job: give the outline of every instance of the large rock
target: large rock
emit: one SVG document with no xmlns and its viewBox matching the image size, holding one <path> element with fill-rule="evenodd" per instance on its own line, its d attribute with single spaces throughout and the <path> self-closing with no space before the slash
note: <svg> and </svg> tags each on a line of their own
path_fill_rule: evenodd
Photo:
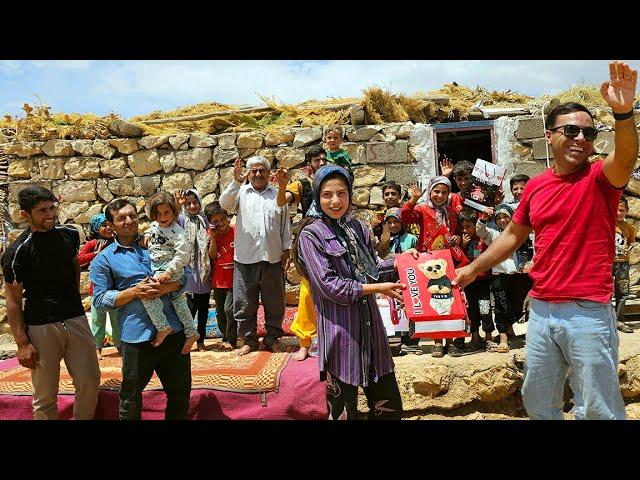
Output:
<svg viewBox="0 0 640 480">
<path fill-rule="evenodd" d="M 40 157 L 38 160 L 39 170 L 40 168 L 40 174 L 43 179 L 65 179 L 65 170 L 64 166 L 65 164 L 66 158 L 58 158 Z"/>
<path fill-rule="evenodd" d="M 518 121 L 517 128 L 515 132 L 515 137 L 520 140 L 527 139 L 531 139 L 540 137 L 544 137 L 545 132 L 543 126 L 542 117 L 521 117 Z"/>
<path fill-rule="evenodd" d="M 365 115 L 364 106 L 360 104 L 350 107 L 350 123 L 353 125 L 363 125 L 365 122 Z"/>
<path fill-rule="evenodd" d="M 547 156 L 547 152 L 546 147 L 547 143 L 545 138 L 540 139 L 534 139 L 531 144 L 532 146 L 532 154 L 534 160 L 546 160 Z M 549 159 L 553 159 L 553 153 L 551 148 L 549 145 L 548 155 L 549 153 Z"/>
<path fill-rule="evenodd" d="M 111 146 L 108 141 L 104 140 L 93 140 L 93 149 L 95 154 L 100 156 L 106 159 L 111 159 L 117 150 Z"/>
<path fill-rule="evenodd" d="M 77 157 L 69 160 L 65 163 L 65 170 L 71 179 L 78 180 L 96 178 L 100 176 L 101 169 L 100 168 L 100 159 L 93 157 Z"/>
<path fill-rule="evenodd" d="M 168 173 L 172 172 L 176 166 L 176 160 L 174 151 L 169 153 L 166 153 L 160 156 L 160 162 L 164 173 Z"/>
<path fill-rule="evenodd" d="M 51 181 L 40 181 L 36 182 L 30 181 L 13 181 L 8 183 L 8 198 L 10 202 L 18 203 L 18 195 L 20 191 L 29 186 L 34 185 L 39 185 L 47 189 L 51 189 Z"/>
<path fill-rule="evenodd" d="M 45 142 L 17 142 L 7 146 L 5 149 L 5 153 L 9 155 L 16 155 L 20 157 L 28 157 L 41 154 L 43 153 L 42 146 Z"/>
<path fill-rule="evenodd" d="M 108 181 L 109 190 L 116 195 L 121 196 L 149 196 L 156 192 L 160 185 L 161 181 L 161 175 L 155 175 L 151 176 L 117 179 Z"/>
<path fill-rule="evenodd" d="M 408 159 L 408 144 L 406 140 L 398 140 L 393 144 L 381 142 L 382 143 L 370 143 L 366 145 L 367 154 L 367 164 L 384 163 L 407 163 Z"/>
<path fill-rule="evenodd" d="M 512 359 L 513 353 L 498 358 L 495 353 L 481 353 L 472 356 L 453 358 L 434 359 L 428 355 L 399 357 L 394 359 L 396 366 L 395 371 L 405 411 L 430 409 L 449 411 L 475 404 L 490 404 L 508 400 L 522 385 L 523 373 Z"/>
<path fill-rule="evenodd" d="M 69 202 L 71 203 L 64 202 L 60 203 L 58 210 L 58 218 L 59 222 L 63 224 L 70 219 L 74 219 L 89 208 L 89 203 L 85 201 L 83 202 Z"/>
<path fill-rule="evenodd" d="M 74 222 L 78 224 L 88 224 L 91 220 L 92 217 L 98 214 L 103 212 L 104 205 L 98 203 L 90 206 L 87 210 L 75 217 Z"/>
<path fill-rule="evenodd" d="M 212 152 L 211 148 L 196 148 L 186 151 L 179 151 L 175 152 L 175 157 L 177 166 L 182 168 L 201 171 L 205 169 L 211 162 L 212 158 Z"/>
<path fill-rule="evenodd" d="M 378 126 L 373 125 L 365 126 L 351 130 L 347 134 L 347 138 L 352 142 L 361 142 L 369 140 L 382 129 Z"/>
<path fill-rule="evenodd" d="M 640 219 L 640 199 L 633 197 L 627 197 L 627 200 L 629 205 L 629 209 L 628 216 L 633 218 Z"/>
<path fill-rule="evenodd" d="M 174 150 L 185 150 L 188 148 L 188 144 L 190 136 L 190 134 L 177 134 L 169 137 L 169 142 L 171 146 L 172 146 Z"/>
<path fill-rule="evenodd" d="M 345 142 L 340 145 L 348 153 L 352 160 L 352 165 L 358 165 L 367 163 L 366 158 L 366 150 L 365 145 L 355 143 Z"/>
<path fill-rule="evenodd" d="M 106 202 L 110 202 L 115 198 L 108 188 L 107 181 L 101 177 L 96 180 L 96 190 L 99 197 Z"/>
<path fill-rule="evenodd" d="M 93 148 L 93 141 L 89 140 L 72 140 L 71 143 L 73 149 L 82 156 L 91 157 L 95 155 Z"/>
<path fill-rule="evenodd" d="M 54 157 L 65 156 L 73 156 L 75 153 L 70 141 L 66 140 L 62 140 L 54 139 L 55 140 L 50 140 L 44 143 L 42 150 L 46 155 Z"/>
<path fill-rule="evenodd" d="M 293 142 L 294 138 L 293 133 L 289 130 L 279 130 L 277 131 L 269 131 L 266 135 L 264 142 L 266 146 L 276 146 L 281 144 Z"/>
<path fill-rule="evenodd" d="M 258 149 L 252 148 L 248 148 L 250 149 L 240 149 L 239 151 L 239 155 L 241 159 L 247 159 L 252 156 L 256 153 Z"/>
<path fill-rule="evenodd" d="M 125 161 L 123 157 L 119 157 L 108 160 L 102 160 L 100 163 L 100 169 L 103 175 L 115 178 L 122 178 L 126 176 L 129 170 Z"/>
<path fill-rule="evenodd" d="M 239 134 L 236 141 L 236 145 L 238 149 L 257 149 L 262 147 L 264 143 L 264 137 L 262 134 L 255 132 L 245 132 Z"/>
<path fill-rule="evenodd" d="M 224 150 L 236 149 L 235 141 L 236 143 L 237 134 L 233 133 L 224 133 L 226 134 L 221 134 L 217 137 L 218 139 L 218 148 Z"/>
<path fill-rule="evenodd" d="M 206 171 L 195 175 L 193 180 L 196 188 L 201 195 L 205 195 L 214 191 L 218 185 L 219 179 L 219 173 L 217 169 L 212 168 Z"/>
<path fill-rule="evenodd" d="M 275 165 L 275 151 L 274 149 L 266 148 L 262 148 L 264 149 L 259 149 L 255 151 L 255 156 L 261 156 L 267 159 L 272 166 Z"/>
<path fill-rule="evenodd" d="M 33 159 L 26 159 L 24 160 L 15 160 L 10 163 L 8 167 L 8 176 L 13 178 L 28 179 L 32 177 Z"/>
<path fill-rule="evenodd" d="M 143 133 L 143 129 L 136 125 L 119 119 L 117 119 L 110 123 L 108 127 L 109 132 L 115 136 L 120 137 L 132 138 L 137 137 L 141 137 Z"/>
<path fill-rule="evenodd" d="M 624 398 L 634 398 L 640 396 L 640 353 L 634 351 L 635 355 L 626 360 L 621 357 L 621 359 L 624 363 L 620 377 L 621 391 Z M 635 337 L 636 333 L 633 334 Z"/>
<path fill-rule="evenodd" d="M 382 132 L 386 135 L 390 135 L 394 136 L 398 139 L 409 139 L 413 131 L 413 123 L 409 122 L 405 123 L 395 123 L 384 125 L 382 127 Z"/>
<path fill-rule="evenodd" d="M 238 149 L 234 147 L 231 149 L 222 149 L 220 144 L 215 148 L 213 154 L 214 166 L 217 167 L 224 165 L 238 158 L 239 158 L 239 154 Z"/>
<path fill-rule="evenodd" d="M 415 180 L 415 165 L 402 165 L 394 164 L 393 166 L 389 166 L 385 167 L 385 173 L 386 171 L 385 180 L 386 182 L 393 181 L 401 185 L 408 185 L 412 184 Z"/>
<path fill-rule="evenodd" d="M 629 262 L 631 265 L 635 265 L 640 263 L 640 244 L 639 244 L 632 246 L 629 250 Z"/>
<path fill-rule="evenodd" d="M 168 143 L 169 139 L 169 135 L 152 135 L 144 137 L 138 139 L 138 144 L 142 147 L 146 149 L 151 149 L 156 148 Z"/>
<path fill-rule="evenodd" d="M 636 265 L 631 265 L 629 269 L 629 285 L 632 286 L 637 284 L 640 280 L 640 264 L 634 264 Z"/>
<path fill-rule="evenodd" d="M 295 136 L 293 142 L 293 146 L 295 148 L 304 146 L 309 145 L 316 142 L 322 138 L 322 128 L 316 127 L 301 129 Z"/>
<path fill-rule="evenodd" d="M 381 133 L 377 133 L 377 134 L 373 136 L 370 140 L 372 142 L 383 142 L 392 143 L 396 141 L 396 137 L 394 135 Z"/>
<path fill-rule="evenodd" d="M 354 187 L 358 187 L 371 186 L 376 184 L 382 182 L 385 176 L 385 168 L 382 166 L 378 167 L 372 166 L 363 166 L 353 170 L 355 179 L 354 182 Z"/>
<path fill-rule="evenodd" d="M 218 197 L 216 193 L 211 193 L 202 197 L 202 203 L 203 207 L 205 207 L 210 203 L 212 203 L 216 201 Z"/>
<path fill-rule="evenodd" d="M 211 135 L 206 134 L 197 132 L 191 134 L 189 142 L 189 147 L 193 148 L 204 147 L 212 147 L 217 145 L 218 141 L 216 137 Z"/>
<path fill-rule="evenodd" d="M 355 188 L 353 192 L 352 203 L 358 206 L 363 207 L 368 207 L 369 201 L 370 193 L 368 188 Z"/>
<path fill-rule="evenodd" d="M 75 181 L 71 180 L 63 183 L 53 188 L 54 195 L 62 202 L 94 201 L 96 197 L 95 185 L 93 181 Z"/>
<path fill-rule="evenodd" d="M 162 170 L 159 157 L 157 152 L 154 148 L 150 150 L 141 150 L 127 157 L 129 165 L 133 173 L 137 176 L 144 176 L 152 174 Z"/>
<path fill-rule="evenodd" d="M 305 162 L 305 154 L 304 150 L 295 148 L 280 148 L 275 153 L 275 157 L 278 162 L 278 168 L 293 168 L 302 164 Z"/>
<path fill-rule="evenodd" d="M 138 141 L 134 138 L 127 138 L 125 139 L 112 139 L 108 140 L 109 144 L 117 149 L 121 153 L 126 155 L 136 153 L 139 149 Z"/>
<path fill-rule="evenodd" d="M 631 194 L 635 196 L 640 196 L 640 181 L 637 180 L 633 177 L 631 177 L 626 187 L 625 188 L 625 193 L 627 194 Z"/>
<path fill-rule="evenodd" d="M 233 167 L 227 167 L 219 170 L 220 174 L 219 183 L 220 188 L 219 190 L 221 194 L 234 179 L 233 174 Z"/>
<path fill-rule="evenodd" d="M 380 187 L 375 186 L 371 188 L 370 195 L 369 204 L 378 206 L 380 205 L 384 205 L 385 203 L 383 199 L 382 188 Z"/>
<path fill-rule="evenodd" d="M 16 224 L 21 224 L 27 221 L 24 219 L 21 215 L 21 210 L 18 204 L 19 203 L 16 203 L 10 202 L 8 206 L 9 215 L 11 219 L 12 222 Z"/>
<path fill-rule="evenodd" d="M 170 192 L 174 192 L 177 190 L 183 190 L 188 189 L 193 187 L 193 182 L 192 178 L 190 174 L 186 172 L 181 172 L 173 174 L 164 176 L 162 182 L 162 186 L 163 190 Z"/>
</svg>

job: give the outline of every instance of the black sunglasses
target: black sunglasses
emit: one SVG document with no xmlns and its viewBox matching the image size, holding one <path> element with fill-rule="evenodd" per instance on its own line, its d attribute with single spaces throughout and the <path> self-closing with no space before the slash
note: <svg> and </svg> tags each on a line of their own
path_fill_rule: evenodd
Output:
<svg viewBox="0 0 640 480">
<path fill-rule="evenodd" d="M 584 138 L 587 141 L 593 141 L 597 138 L 598 130 L 592 127 L 586 127 L 582 128 L 576 125 L 568 124 L 548 129 L 551 131 L 555 131 L 559 129 L 563 129 L 562 133 L 567 137 L 572 139 L 577 137 L 582 130 Z"/>
</svg>

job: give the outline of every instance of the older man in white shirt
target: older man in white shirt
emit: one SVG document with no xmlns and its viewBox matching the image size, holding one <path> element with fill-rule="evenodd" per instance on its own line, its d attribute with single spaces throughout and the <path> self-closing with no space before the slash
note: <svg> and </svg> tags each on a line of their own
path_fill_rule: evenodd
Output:
<svg viewBox="0 0 640 480">
<path fill-rule="evenodd" d="M 234 181 L 229 184 L 220 197 L 219 204 L 229 212 L 237 212 L 236 229 L 234 244 L 234 276 L 233 283 L 234 317 L 238 324 L 238 332 L 245 340 L 245 345 L 238 351 L 238 355 L 244 355 L 252 351 L 258 350 L 259 344 L 257 333 L 257 313 L 260 296 L 264 307 L 266 335 L 262 341 L 268 351 L 279 351 L 278 338 L 283 335 L 282 324 L 285 306 L 284 297 L 284 276 L 288 264 L 291 241 L 290 223 L 287 206 L 279 207 L 276 201 L 278 191 L 277 187 L 269 185 L 270 165 L 266 157 L 254 156 L 247 160 L 245 171 L 239 158 L 234 164 Z M 249 183 L 245 184 L 248 177 Z"/>
</svg>

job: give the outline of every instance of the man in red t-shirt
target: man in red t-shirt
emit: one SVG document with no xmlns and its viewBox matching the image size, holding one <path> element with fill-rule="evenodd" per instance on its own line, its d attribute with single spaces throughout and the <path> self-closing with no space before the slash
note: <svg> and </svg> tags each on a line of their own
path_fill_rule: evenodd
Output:
<svg viewBox="0 0 640 480">
<path fill-rule="evenodd" d="M 237 348 L 237 322 L 234 318 L 233 311 L 233 290 L 234 250 L 235 225 L 231 225 L 226 211 L 220 207 L 219 203 L 214 202 L 205 206 L 205 213 L 210 225 L 210 240 L 209 253 L 212 263 L 212 276 L 211 285 L 214 291 L 214 297 L 216 304 L 216 315 L 218 326 L 223 336 L 221 348 L 227 351 Z"/>
<path fill-rule="evenodd" d="M 611 273 L 614 253 L 614 234 L 618 202 L 633 170 L 638 153 L 638 137 L 633 116 L 633 105 L 638 73 L 622 62 L 611 62 L 610 80 L 601 85 L 601 94 L 613 111 L 615 122 L 615 150 L 604 159 L 590 162 L 596 136 L 592 114 L 583 106 L 574 102 L 558 105 L 547 116 L 545 137 L 556 161 L 552 167 L 529 181 L 513 220 L 498 239 L 473 263 L 459 270 L 454 283 L 465 287 L 479 274 L 507 257 L 535 231 L 535 257 L 530 274 L 534 284 L 530 294 L 532 298 L 527 336 L 525 373 L 522 395 L 528 415 L 533 419 L 563 419 L 563 390 L 570 367 L 572 371 L 572 388 L 578 401 L 575 411 L 577 418 L 598 419 L 625 419 L 625 411 L 617 377 L 618 341 L 615 316 L 610 303 L 613 286 Z"/>
</svg>

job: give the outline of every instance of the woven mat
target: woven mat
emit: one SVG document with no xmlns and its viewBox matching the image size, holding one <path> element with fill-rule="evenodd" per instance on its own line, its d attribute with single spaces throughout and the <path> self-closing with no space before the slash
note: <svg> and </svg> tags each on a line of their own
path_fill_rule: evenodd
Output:
<svg viewBox="0 0 640 480">
<path fill-rule="evenodd" d="M 191 352 L 192 389 L 208 389 L 244 393 L 254 393 L 278 391 L 281 373 L 286 366 L 290 357 L 290 353 L 272 353 L 264 351 L 253 352 L 240 357 L 233 352 L 206 352 Z M 29 369 L 18 367 L 0 372 L 0 394 L 27 395 L 34 394 Z M 103 349 L 103 358 L 100 362 L 101 376 L 100 389 L 111 390 L 119 390 L 121 382 L 121 357 L 117 356 L 115 348 Z M 59 394 L 73 394 L 75 390 L 66 367 L 62 361 L 61 365 Z M 161 390 L 162 386 L 155 373 L 145 390 Z"/>
</svg>

